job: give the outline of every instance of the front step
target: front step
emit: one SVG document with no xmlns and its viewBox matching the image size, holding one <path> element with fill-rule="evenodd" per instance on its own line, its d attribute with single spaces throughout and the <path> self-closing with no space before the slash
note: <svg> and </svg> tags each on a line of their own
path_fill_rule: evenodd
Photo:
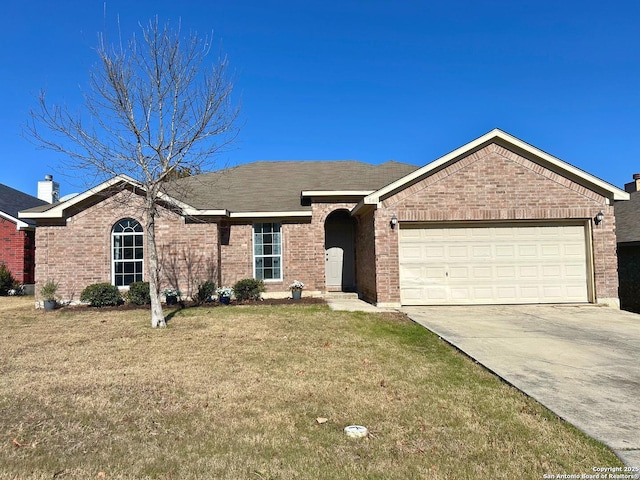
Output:
<svg viewBox="0 0 640 480">
<path fill-rule="evenodd" d="M 322 296 L 323 298 L 338 299 L 357 299 L 359 298 L 357 293 L 355 292 L 339 292 L 335 291 L 337 292 L 325 292 Z"/>
</svg>

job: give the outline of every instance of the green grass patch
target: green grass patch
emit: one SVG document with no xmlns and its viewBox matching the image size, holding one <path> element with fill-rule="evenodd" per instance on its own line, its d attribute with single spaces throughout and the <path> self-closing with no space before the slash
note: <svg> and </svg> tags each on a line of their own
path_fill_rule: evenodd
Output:
<svg viewBox="0 0 640 480">
<path fill-rule="evenodd" d="M 24 300 L 1 305 L 0 410 L 0 479 L 174 478 L 333 479 L 361 478 L 386 479 L 542 478 L 545 473 L 587 473 L 594 466 L 620 466 L 620 462 L 606 447 L 590 439 L 402 315 L 334 312 L 323 306 L 250 306 L 189 308 L 173 311 L 167 330 L 151 330 L 147 311 L 60 310 L 46 314 Z M 343 434 L 345 425 L 364 424 L 372 434 L 365 440 L 352 440 Z M 329 419 L 318 424 L 317 417 Z"/>
</svg>

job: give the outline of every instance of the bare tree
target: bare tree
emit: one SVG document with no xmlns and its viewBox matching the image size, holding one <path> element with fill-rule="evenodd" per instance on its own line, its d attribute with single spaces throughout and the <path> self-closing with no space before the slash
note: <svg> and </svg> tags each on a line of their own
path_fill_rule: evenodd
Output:
<svg viewBox="0 0 640 480">
<path fill-rule="evenodd" d="M 234 125 L 239 110 L 231 102 L 232 87 L 226 58 L 218 57 L 212 65 L 208 64 L 211 48 L 211 38 L 191 33 L 183 37 L 179 23 L 176 29 L 168 23 L 161 25 L 157 17 L 141 27 L 141 38 L 134 36 L 126 43 L 109 44 L 104 35 L 100 35 L 97 50 L 99 61 L 90 73 L 89 89 L 84 95 L 83 107 L 78 114 L 64 105 L 49 105 L 43 91 L 39 98 L 39 108 L 32 111 L 27 133 L 42 147 L 64 154 L 69 167 L 76 169 L 85 178 L 90 175 L 93 180 L 104 179 L 120 174 L 128 175 L 142 187 L 144 202 L 143 212 L 147 247 L 146 264 L 151 293 L 151 323 L 154 328 L 166 326 L 160 299 L 160 269 L 155 227 L 160 201 L 167 202 L 163 194 L 169 180 L 180 177 L 186 172 L 199 172 L 210 168 L 217 152 L 235 138 L 236 130 Z"/>
</svg>

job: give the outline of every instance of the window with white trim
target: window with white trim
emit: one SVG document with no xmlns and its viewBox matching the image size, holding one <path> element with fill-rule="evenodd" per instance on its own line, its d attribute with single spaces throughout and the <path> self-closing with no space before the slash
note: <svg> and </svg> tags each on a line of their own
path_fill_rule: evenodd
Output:
<svg viewBox="0 0 640 480">
<path fill-rule="evenodd" d="M 127 286 L 134 282 L 143 280 L 143 227 L 138 221 L 128 218 L 121 220 L 115 224 L 112 230 L 112 283 L 117 286 Z"/>
<path fill-rule="evenodd" d="M 253 225 L 254 233 L 254 278 L 265 280 L 282 280 L 282 254 L 281 223 L 260 223 Z"/>
</svg>

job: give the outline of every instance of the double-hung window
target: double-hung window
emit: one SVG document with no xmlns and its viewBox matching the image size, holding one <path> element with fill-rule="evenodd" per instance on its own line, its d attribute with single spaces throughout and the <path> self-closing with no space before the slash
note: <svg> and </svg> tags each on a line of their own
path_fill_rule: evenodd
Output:
<svg viewBox="0 0 640 480">
<path fill-rule="evenodd" d="M 127 286 L 134 282 L 143 280 L 143 229 L 141 224 L 137 221 L 133 219 L 122 219 L 112 228 L 112 262 L 113 284 L 117 286 Z"/>
<path fill-rule="evenodd" d="M 269 280 L 282 280 L 282 250 L 281 227 L 281 223 L 260 223 L 253 226 L 254 232 L 254 276 L 256 279 Z"/>
</svg>

